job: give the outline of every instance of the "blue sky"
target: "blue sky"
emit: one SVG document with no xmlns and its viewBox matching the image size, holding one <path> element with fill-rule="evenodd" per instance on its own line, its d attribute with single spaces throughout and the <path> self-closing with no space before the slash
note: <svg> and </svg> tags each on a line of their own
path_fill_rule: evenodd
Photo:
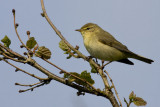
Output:
<svg viewBox="0 0 160 107">
<path fill-rule="evenodd" d="M 123 101 L 123 97 L 127 98 L 131 91 L 134 91 L 136 95 L 145 99 L 148 103 L 146 107 L 157 107 L 159 104 L 160 75 L 160 48 L 159 50 L 160 42 L 160 29 L 160 9 L 160 0 L 87 0 L 81 0 L 77 1 L 73 0 L 44 0 L 47 13 L 52 21 L 70 43 L 74 46 L 78 45 L 80 47 L 80 51 L 87 56 L 89 55 L 84 47 L 82 37 L 79 32 L 73 31 L 89 22 L 95 23 L 112 34 L 117 39 L 125 45 L 132 51 L 143 56 L 153 59 L 155 62 L 150 65 L 137 60 L 131 59 L 135 64 L 134 66 L 127 65 L 115 62 L 112 63 L 105 68 L 111 76 L 116 87 L 124 107 L 125 107 L 125 103 Z M 1 0 L 0 5 L 0 11 L 1 15 L 0 20 L 0 40 L 6 35 L 12 40 L 11 48 L 16 51 L 22 54 L 26 50 L 18 48 L 20 44 L 14 30 L 13 23 L 12 8 L 16 9 L 16 21 L 19 23 L 18 32 L 25 43 L 27 39 L 26 33 L 27 29 L 31 31 L 31 36 L 34 36 L 40 46 L 47 46 L 52 52 L 52 58 L 49 60 L 69 72 L 79 72 L 86 70 L 90 71 L 90 67 L 88 63 L 81 59 L 76 59 L 72 58 L 67 60 L 63 52 L 58 46 L 60 39 L 55 33 L 46 21 L 40 14 L 42 12 L 41 7 L 40 0 Z M 76 94 L 77 90 L 71 88 L 57 82 L 53 81 L 49 84 L 36 89 L 32 92 L 18 93 L 18 90 L 22 89 L 26 89 L 26 87 L 14 86 L 15 82 L 26 84 L 31 84 L 38 81 L 20 72 L 14 73 L 15 69 L 3 62 L 0 62 L 1 72 L 0 79 L 1 89 L 0 93 L 1 107 L 19 107 L 21 106 L 26 107 L 30 106 L 45 107 L 95 107 L 99 106 L 102 107 L 111 106 L 110 102 L 107 99 L 87 94 L 84 96 L 77 96 Z M 37 74 L 39 76 L 46 77 L 35 69 L 27 65 L 15 63 L 18 66 L 31 73 Z M 60 76 L 59 71 L 53 67 L 47 64 L 39 59 L 35 58 L 38 62 L 52 72 Z M 103 84 L 99 75 L 92 74 L 92 76 L 95 81 L 95 87 L 103 89 Z M 134 107 L 133 103 L 130 107 Z"/>
</svg>

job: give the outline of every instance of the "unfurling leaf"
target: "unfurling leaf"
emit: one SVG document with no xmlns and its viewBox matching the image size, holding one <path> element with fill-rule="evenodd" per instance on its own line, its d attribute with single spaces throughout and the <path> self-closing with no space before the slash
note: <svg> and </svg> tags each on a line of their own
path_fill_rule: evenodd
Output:
<svg viewBox="0 0 160 107">
<path fill-rule="evenodd" d="M 37 54 L 41 57 L 46 59 L 50 59 L 51 55 L 51 51 L 47 48 L 44 46 L 40 46 L 42 47 L 39 47 L 37 52 L 35 53 Z"/>
<path fill-rule="evenodd" d="M 31 49 L 34 48 L 34 47 L 37 43 L 34 37 L 30 37 L 28 41 L 26 42 L 26 46 Z"/>
<path fill-rule="evenodd" d="M 136 97 L 136 96 L 133 91 L 132 91 L 129 96 L 130 103 L 132 103 L 132 102 L 137 106 L 144 106 L 148 103 L 146 101 L 139 97 Z"/>
<path fill-rule="evenodd" d="M 59 47 L 64 51 L 67 51 L 69 48 L 64 42 L 62 39 L 59 43 Z"/>
<path fill-rule="evenodd" d="M 9 39 L 7 35 L 0 41 L 4 43 L 4 46 L 9 48 L 10 44 L 11 44 L 11 40 Z"/>
<path fill-rule="evenodd" d="M 136 97 L 136 96 L 133 91 L 132 91 L 129 96 L 130 101 L 131 100 Z"/>
<path fill-rule="evenodd" d="M 87 71 L 84 71 L 80 74 L 79 74 L 75 72 L 70 72 L 70 74 L 65 74 L 67 73 L 64 74 L 64 78 L 67 78 L 70 82 L 74 82 L 80 85 L 87 86 L 87 83 L 85 81 L 86 81 L 93 85 L 94 83 L 94 81 L 91 77 L 90 73 L 87 73 Z M 78 77 L 82 79 L 82 80 L 76 78 L 70 75 L 71 74 L 77 76 Z M 84 81 L 82 81 L 83 79 Z"/>
<path fill-rule="evenodd" d="M 135 97 L 134 99 L 133 97 L 133 103 L 137 106 L 144 106 L 148 103 L 146 101 L 139 97 Z"/>
</svg>

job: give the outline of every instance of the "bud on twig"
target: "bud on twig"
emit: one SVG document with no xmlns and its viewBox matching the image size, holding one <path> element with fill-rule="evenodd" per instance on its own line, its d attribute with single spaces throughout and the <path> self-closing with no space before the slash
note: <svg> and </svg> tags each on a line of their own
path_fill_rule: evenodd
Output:
<svg viewBox="0 0 160 107">
<path fill-rule="evenodd" d="M 44 13 L 41 13 L 41 16 L 44 17 L 45 16 Z"/>
<path fill-rule="evenodd" d="M 16 29 L 19 25 L 18 22 L 17 24 L 16 22 Z"/>
<path fill-rule="evenodd" d="M 30 35 L 30 31 L 25 32 L 28 34 L 26 35 Z"/>
<path fill-rule="evenodd" d="M 12 13 L 15 14 L 15 9 L 12 9 Z"/>
</svg>

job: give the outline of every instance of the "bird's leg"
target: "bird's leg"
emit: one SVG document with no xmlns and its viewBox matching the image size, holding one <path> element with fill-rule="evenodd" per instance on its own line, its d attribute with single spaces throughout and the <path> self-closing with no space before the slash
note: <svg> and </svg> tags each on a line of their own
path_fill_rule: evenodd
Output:
<svg viewBox="0 0 160 107">
<path fill-rule="evenodd" d="M 102 62 L 102 64 L 101 68 L 104 69 L 104 67 L 112 62 L 113 61 L 111 61 L 107 62 L 107 63 L 103 65 L 104 62 Z M 103 61 L 103 60 L 102 59 L 102 61 Z"/>
<path fill-rule="evenodd" d="M 97 58 L 95 58 L 95 61 L 98 65 L 98 61 Z"/>
<path fill-rule="evenodd" d="M 104 60 L 101 60 L 102 66 L 104 65 Z"/>
<path fill-rule="evenodd" d="M 88 62 L 90 58 L 91 59 L 94 57 L 91 56 L 86 57 L 86 59 Z"/>
<path fill-rule="evenodd" d="M 97 58 L 96 58 L 92 56 L 90 56 L 86 57 L 86 60 L 89 61 L 89 59 L 95 58 L 95 60 L 93 59 L 94 62 L 99 65 L 98 62 Z"/>
</svg>

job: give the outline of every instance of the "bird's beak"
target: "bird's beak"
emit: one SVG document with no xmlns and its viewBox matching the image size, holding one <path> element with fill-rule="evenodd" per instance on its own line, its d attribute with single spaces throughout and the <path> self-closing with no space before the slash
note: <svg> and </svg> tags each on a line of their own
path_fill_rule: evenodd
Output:
<svg viewBox="0 0 160 107">
<path fill-rule="evenodd" d="M 76 29 L 75 31 L 81 32 L 81 29 Z"/>
</svg>

